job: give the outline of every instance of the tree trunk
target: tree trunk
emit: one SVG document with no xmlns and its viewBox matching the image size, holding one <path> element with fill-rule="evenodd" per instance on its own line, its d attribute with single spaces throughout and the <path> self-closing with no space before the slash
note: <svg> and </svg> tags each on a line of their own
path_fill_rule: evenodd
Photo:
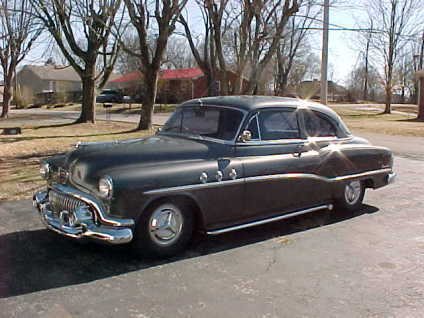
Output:
<svg viewBox="0 0 424 318">
<path fill-rule="evenodd" d="M 214 92 L 214 88 L 213 88 L 215 81 L 214 77 L 211 72 L 203 70 L 203 72 L 204 72 L 207 84 L 207 96 L 212 96 Z"/>
<path fill-rule="evenodd" d="M 417 119 L 422 120 L 424 120 L 424 78 L 420 78 L 418 81 L 418 84 L 420 88 L 420 94 L 417 93 L 417 96 L 419 96 L 419 100 L 417 97 L 418 103 L 418 109 L 419 107 Z"/>
<path fill-rule="evenodd" d="M 391 114 L 391 110 L 392 94 L 391 86 L 386 86 L 385 91 L 386 89 L 385 104 L 385 108 L 384 113 L 387 114 Z"/>
<path fill-rule="evenodd" d="M 278 96 L 285 96 L 287 90 L 288 82 L 288 78 L 289 74 L 288 72 L 284 72 L 282 75 L 281 79 L 280 79 Z"/>
<path fill-rule="evenodd" d="M 143 104 L 141 110 L 141 115 L 139 123 L 137 129 L 140 130 L 150 130 L 152 127 L 152 118 L 157 92 L 158 70 L 154 71 L 149 71 L 145 72 L 144 76 L 146 88 L 146 92 L 143 100 Z"/>
<path fill-rule="evenodd" d="M 88 122 L 95 123 L 95 106 L 96 90 L 94 76 L 88 76 L 83 78 L 82 79 L 82 108 L 80 116 L 76 123 L 86 123 Z"/>
<path fill-rule="evenodd" d="M 0 118 L 8 118 L 8 114 L 10 109 L 10 105 L 12 97 L 12 92 L 10 83 L 5 83 L 3 94 L 2 112 L 0 116 Z"/>
</svg>

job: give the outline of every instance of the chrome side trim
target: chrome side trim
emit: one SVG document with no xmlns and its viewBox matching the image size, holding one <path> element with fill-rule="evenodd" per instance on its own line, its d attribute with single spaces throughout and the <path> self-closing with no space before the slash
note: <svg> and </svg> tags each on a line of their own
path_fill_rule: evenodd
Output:
<svg viewBox="0 0 424 318">
<path fill-rule="evenodd" d="M 331 178 L 332 181 L 341 181 L 349 179 L 358 178 L 375 175 L 386 173 L 392 173 L 392 169 L 390 168 L 386 168 L 384 169 L 374 170 L 361 173 L 357 174 L 342 176 Z"/>
<path fill-rule="evenodd" d="M 386 174 L 392 173 L 392 169 L 386 168 L 387 169 L 382 169 L 364 172 L 362 173 L 330 178 L 324 177 L 318 175 L 312 174 L 295 173 L 281 174 L 268 175 L 251 177 L 242 178 L 234 180 L 226 180 L 219 182 L 214 181 L 209 183 L 201 184 L 195 184 L 180 186 L 170 187 L 145 191 L 144 194 L 157 194 L 170 193 L 182 191 L 203 189 L 207 188 L 211 188 L 228 185 L 239 184 L 247 182 L 260 182 L 265 181 L 278 180 L 290 178 L 308 178 L 317 180 L 325 182 L 337 182 L 346 180 L 351 179 L 362 178 L 364 177 L 388 173 Z"/>
<path fill-rule="evenodd" d="M 67 195 L 71 196 L 84 202 L 91 206 L 96 214 L 100 222 L 106 225 L 121 227 L 130 227 L 134 226 L 134 220 L 130 219 L 117 219 L 107 216 L 103 209 L 101 201 L 98 200 L 92 196 L 86 193 L 70 187 L 64 185 L 53 183 L 55 184 L 51 184 L 52 189 L 63 193 Z"/>
<path fill-rule="evenodd" d="M 333 180 L 332 179 L 313 174 L 291 173 L 287 174 L 282 174 L 268 175 L 262 176 L 248 177 L 243 179 L 247 182 L 257 182 L 268 181 L 285 179 L 298 178 L 304 178 L 313 179 L 325 182 L 330 182 Z"/>
<path fill-rule="evenodd" d="M 237 179 L 235 180 L 227 180 L 219 182 L 209 182 L 211 183 L 188 185 L 171 187 L 167 188 L 158 189 L 145 191 L 144 194 L 155 194 L 170 193 L 183 191 L 190 190 L 195 190 L 208 188 L 212 188 L 224 185 L 229 185 L 240 184 L 244 182 L 244 179 Z"/>
<path fill-rule="evenodd" d="M 238 230 L 255 226 L 269 223 L 289 218 L 308 213 L 326 209 L 330 210 L 334 209 L 332 204 L 328 204 L 326 205 L 322 205 L 315 207 L 307 209 L 301 210 L 286 214 L 261 220 L 243 224 L 216 230 L 209 231 L 205 232 L 209 235 L 217 235 L 232 231 Z"/>
<path fill-rule="evenodd" d="M 298 138 L 294 139 L 288 139 L 272 140 L 266 141 L 258 140 L 254 140 L 243 143 L 239 142 L 236 143 L 236 146 L 240 146 L 242 147 L 247 146 L 251 146 L 280 145 L 302 144 L 306 144 L 309 142 L 305 139 L 301 139 Z"/>
</svg>

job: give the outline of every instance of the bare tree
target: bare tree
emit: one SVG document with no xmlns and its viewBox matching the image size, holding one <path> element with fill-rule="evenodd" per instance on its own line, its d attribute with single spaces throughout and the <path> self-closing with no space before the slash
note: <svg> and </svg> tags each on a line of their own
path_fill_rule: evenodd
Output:
<svg viewBox="0 0 424 318">
<path fill-rule="evenodd" d="M 315 1 L 307 0 L 308 1 L 300 0 L 299 3 L 300 7 L 299 16 L 295 15 L 289 18 L 288 30 L 281 40 L 276 52 L 276 79 L 275 77 L 276 86 L 275 93 L 282 96 L 285 94 L 291 73 L 293 68 L 297 63 L 297 61 L 308 55 L 306 42 L 311 26 L 315 21 L 316 18 L 321 11 L 320 7 L 316 5 Z"/>
<path fill-rule="evenodd" d="M 355 35 L 357 37 L 361 52 L 361 58 L 362 56 L 364 66 L 362 84 L 363 82 L 362 91 L 362 100 L 368 100 L 369 84 L 369 70 L 371 66 L 370 55 L 372 47 L 371 48 L 373 38 L 374 30 L 374 24 L 373 20 L 368 17 L 367 25 L 368 31 L 366 32 L 361 32 Z"/>
<path fill-rule="evenodd" d="M 96 88 L 101 89 L 107 82 L 113 70 L 120 48 L 118 40 L 114 36 L 113 27 L 120 29 L 122 25 L 121 4 L 123 0 L 30 0 L 35 10 L 37 16 L 43 23 L 52 36 L 66 59 L 82 79 L 82 109 L 81 114 L 77 122 L 95 122 L 95 106 Z"/>
<path fill-rule="evenodd" d="M 420 0 L 371 0 L 367 2 L 367 10 L 369 19 L 373 21 L 375 29 L 378 30 L 373 37 L 372 42 L 373 49 L 380 54 L 379 55 L 384 63 L 384 84 L 386 96 L 385 99 L 385 108 L 384 113 L 391 113 L 394 68 L 399 58 L 399 51 L 405 42 L 406 37 L 414 33 L 414 29 L 418 10 L 420 7 Z"/>
<path fill-rule="evenodd" d="M 414 73 L 420 70 L 424 69 L 424 31 L 420 35 L 418 39 L 418 41 L 412 41 L 410 47 L 410 52 L 411 56 L 410 58 L 412 63 L 411 63 L 413 70 Z M 418 103 L 418 93 L 419 89 L 418 84 L 419 86 L 419 82 L 418 80 L 414 80 L 414 84 L 412 90 L 412 98 L 411 98 L 413 103 Z M 415 79 L 415 74 L 413 76 Z"/>
<path fill-rule="evenodd" d="M 140 59 L 141 72 L 143 73 L 145 88 L 146 88 L 141 111 L 141 116 L 138 129 L 150 129 L 152 126 L 152 115 L 157 93 L 157 85 L 159 72 L 164 56 L 169 38 L 175 30 L 175 25 L 183 9 L 188 0 L 166 0 L 160 1 L 138 0 L 124 0 L 129 16 L 132 25 L 138 34 L 139 44 L 137 50 L 132 50 L 123 44 L 126 51 Z M 154 29 L 157 33 L 152 41 L 148 41 L 149 30 Z"/>
<path fill-rule="evenodd" d="M 253 12 L 254 19 L 252 26 L 249 46 L 250 48 L 249 56 L 250 60 L 250 66 L 249 85 L 247 91 L 249 93 L 255 94 L 258 90 L 262 75 L 268 64 L 277 51 L 281 38 L 285 32 L 284 31 L 289 18 L 299 10 L 299 3 L 295 0 L 291 1 L 287 0 L 285 1 L 270 0 L 266 1 L 255 1 L 249 2 L 249 10 Z"/>
<path fill-rule="evenodd" d="M 219 71 L 220 91 L 221 95 L 244 93 L 257 93 L 258 86 L 264 72 L 276 51 L 289 17 L 298 11 L 298 1 L 292 0 L 281 1 L 277 0 L 240 0 L 236 1 L 224 0 L 197 0 L 202 10 L 207 37 L 203 41 L 208 48 L 208 53 L 202 57 L 193 50 L 193 41 L 190 41 L 190 29 L 182 18 L 186 33 L 199 66 L 212 73 Z M 228 75 L 230 70 L 234 72 L 238 78 L 233 87 L 230 86 Z M 242 87 L 243 77 L 248 78 L 248 87 Z M 248 77 L 243 75 L 249 73 Z"/>
<path fill-rule="evenodd" d="M 187 39 L 192 54 L 197 64 L 204 74 L 207 82 L 208 90 L 208 95 L 211 96 L 216 92 L 213 91 L 217 72 L 217 61 L 216 57 L 212 25 L 208 13 L 201 0 L 196 0 L 202 16 L 203 26 L 203 37 L 194 34 L 188 23 L 187 19 L 181 14 L 179 21 L 184 29 L 184 34 Z"/>
<path fill-rule="evenodd" d="M 366 93 L 367 95 L 367 99 L 376 100 L 377 97 L 382 88 L 381 83 L 381 78 L 376 68 L 370 64 L 367 66 L 364 60 L 361 60 L 357 67 L 354 68 L 348 77 L 348 88 L 350 96 L 355 100 L 364 98 L 364 83 L 367 82 L 367 88 Z"/>
<path fill-rule="evenodd" d="M 185 39 L 180 37 L 172 36 L 168 41 L 164 59 L 163 63 L 166 67 L 171 68 L 180 69 L 191 68 L 196 65 L 196 61 L 193 56 L 189 48 Z"/>
<path fill-rule="evenodd" d="M 2 111 L 0 118 L 7 118 L 12 97 L 12 87 L 13 77 L 16 76 L 16 69 L 18 65 L 26 56 L 41 33 L 42 29 L 33 18 L 32 13 L 32 8 L 28 0 L 2 0 L 0 6 L 0 61 L 3 73 L 4 88 L 3 95 L 3 104 Z"/>
</svg>

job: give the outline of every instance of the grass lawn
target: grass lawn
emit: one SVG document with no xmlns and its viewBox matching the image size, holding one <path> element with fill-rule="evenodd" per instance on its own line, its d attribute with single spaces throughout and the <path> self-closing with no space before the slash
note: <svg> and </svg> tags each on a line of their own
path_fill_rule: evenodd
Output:
<svg viewBox="0 0 424 318">
<path fill-rule="evenodd" d="M 332 107 L 343 119 L 346 124 L 353 132 L 360 131 L 384 134 L 388 135 L 409 136 L 417 136 L 424 137 L 424 121 L 417 121 L 415 115 L 393 114 L 383 114 L 378 111 L 372 111 L 360 110 L 352 108 L 342 107 Z"/>
<path fill-rule="evenodd" d="M 152 133 L 147 131 L 134 131 L 134 124 L 129 123 L 100 121 L 96 124 L 78 124 L 74 125 L 66 124 L 62 125 L 40 126 L 23 126 L 22 134 L 12 136 L 0 135 L 0 200 L 9 200 L 31 198 L 34 191 L 44 186 L 46 182 L 39 177 L 39 163 L 40 159 L 56 154 L 65 152 L 71 150 L 77 141 L 99 141 L 123 139 L 144 137 Z M 7 126 L 0 122 L 0 127 Z"/>
</svg>

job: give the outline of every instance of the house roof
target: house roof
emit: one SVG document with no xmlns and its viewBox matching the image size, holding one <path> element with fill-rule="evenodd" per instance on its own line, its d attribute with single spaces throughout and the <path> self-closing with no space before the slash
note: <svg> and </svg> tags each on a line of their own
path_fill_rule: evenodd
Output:
<svg viewBox="0 0 424 318">
<path fill-rule="evenodd" d="M 191 79 L 204 75 L 203 71 L 199 68 L 191 68 L 187 69 L 177 69 L 165 70 L 161 71 L 160 78 L 163 79 Z"/>
<path fill-rule="evenodd" d="M 64 67 L 65 66 L 45 65 L 25 65 L 20 72 L 27 70 L 31 71 L 38 77 L 42 80 L 58 81 L 62 81 L 81 82 L 81 79 L 77 72 L 70 66 Z M 108 81 L 113 81 L 113 80 L 122 76 L 121 74 L 115 73 L 111 73 Z"/>
<path fill-rule="evenodd" d="M 204 74 L 200 68 L 189 68 L 187 69 L 177 69 L 161 70 L 159 77 L 161 79 L 173 80 L 180 79 L 193 79 L 203 75 Z M 143 77 L 141 72 L 133 72 L 113 80 L 110 82 L 116 83 L 129 82 L 139 80 Z"/>
<path fill-rule="evenodd" d="M 81 80 L 77 72 L 70 66 L 66 67 L 61 67 L 53 65 L 25 65 L 21 71 L 28 70 L 32 71 L 37 76 L 41 79 L 44 80 L 70 81 L 80 82 Z"/>
</svg>

